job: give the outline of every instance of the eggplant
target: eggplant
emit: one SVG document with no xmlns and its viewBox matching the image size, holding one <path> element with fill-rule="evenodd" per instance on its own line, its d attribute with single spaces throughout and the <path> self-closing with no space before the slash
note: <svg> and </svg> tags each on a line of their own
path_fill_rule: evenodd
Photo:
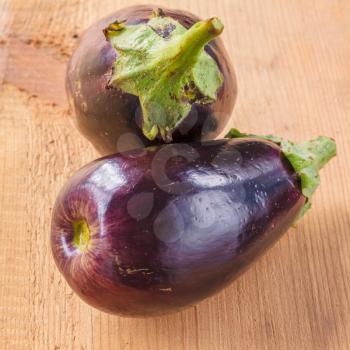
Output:
<svg viewBox="0 0 350 350">
<path fill-rule="evenodd" d="M 232 113 L 237 93 L 235 74 L 222 41 L 218 37 L 224 28 L 219 19 L 213 18 L 203 21 L 191 13 L 163 8 L 159 9 L 151 6 L 134 6 L 120 10 L 101 20 L 88 29 L 81 39 L 69 62 L 66 77 L 66 88 L 75 123 L 84 136 L 93 144 L 100 154 L 105 155 L 150 145 L 173 142 L 187 142 L 213 139 L 224 129 Z"/>
<path fill-rule="evenodd" d="M 177 311 L 194 304 L 221 290 L 231 282 L 254 261 L 278 240 L 281 236 L 310 206 L 311 197 L 319 182 L 318 172 L 336 152 L 334 140 L 323 137 L 302 144 L 298 144 L 273 138 L 248 137 L 233 130 L 227 139 L 187 144 L 170 144 L 129 151 L 99 159 L 87 165 L 77 172 L 64 187 L 58 197 L 53 211 L 51 237 L 52 252 L 57 265 L 71 287 L 84 301 L 97 308 L 107 312 L 130 317 L 145 317 L 165 314 Z"/>
</svg>

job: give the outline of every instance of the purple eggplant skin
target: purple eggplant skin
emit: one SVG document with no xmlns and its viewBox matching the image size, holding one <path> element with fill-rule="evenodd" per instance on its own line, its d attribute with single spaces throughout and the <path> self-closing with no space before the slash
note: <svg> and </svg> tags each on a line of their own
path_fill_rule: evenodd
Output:
<svg viewBox="0 0 350 350">
<path fill-rule="evenodd" d="M 278 146 L 268 141 L 246 138 L 242 139 L 207 141 L 202 143 L 161 145 L 109 156 L 90 163 L 75 174 L 60 193 L 53 212 L 51 238 L 52 252 L 57 265 L 71 287 L 87 303 L 106 312 L 132 317 L 145 317 L 165 314 L 180 310 L 218 292 L 230 283 L 258 257 L 274 244 L 295 220 L 305 203 L 299 178 Z M 85 221 L 89 229 L 89 238 L 74 236 L 74 224 Z"/>
<path fill-rule="evenodd" d="M 69 101 L 75 113 L 73 117 L 78 128 L 81 132 L 94 146 L 100 154 L 107 155 L 132 149 L 162 143 L 160 138 L 151 141 L 144 137 L 141 127 L 142 114 L 138 97 L 124 92 L 119 89 L 111 87 L 107 89 L 112 73 L 112 67 L 116 57 L 116 52 L 105 38 L 102 30 L 116 20 L 125 20 L 127 24 L 138 24 L 148 20 L 156 6 L 147 5 L 145 6 L 135 6 L 122 9 L 99 21 L 88 29 L 81 39 L 68 65 L 66 80 L 66 88 Z M 215 39 L 206 46 L 206 50 L 217 63 L 225 80 L 218 93 L 218 97 L 215 102 L 207 105 L 194 104 L 190 113 L 175 130 L 173 134 L 173 142 L 187 142 L 214 139 L 223 131 L 231 115 L 237 95 L 237 87 L 235 74 L 221 39 Z M 201 19 L 187 12 L 162 8 L 164 14 L 177 20 L 184 26 L 188 28 Z"/>
</svg>

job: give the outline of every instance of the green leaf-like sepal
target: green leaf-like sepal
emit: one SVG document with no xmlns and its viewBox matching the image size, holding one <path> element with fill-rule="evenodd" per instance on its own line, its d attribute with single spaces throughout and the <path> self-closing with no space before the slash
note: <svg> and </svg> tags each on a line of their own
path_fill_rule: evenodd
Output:
<svg viewBox="0 0 350 350">
<path fill-rule="evenodd" d="M 138 96 L 140 101 L 143 115 L 143 134 L 152 141 L 159 133 L 165 141 L 171 141 L 172 130 L 189 114 L 193 103 L 207 104 L 214 102 L 217 98 L 217 92 L 223 83 L 223 76 L 214 59 L 204 51 L 205 45 L 223 31 L 223 24 L 216 18 L 196 23 L 188 30 L 175 20 L 158 11 L 150 18 L 148 22 L 135 25 L 124 25 L 123 23 L 115 22 L 105 29 L 104 33 L 113 46 L 117 53 L 113 75 L 110 81 L 110 85 L 117 87 L 128 93 Z"/>
</svg>

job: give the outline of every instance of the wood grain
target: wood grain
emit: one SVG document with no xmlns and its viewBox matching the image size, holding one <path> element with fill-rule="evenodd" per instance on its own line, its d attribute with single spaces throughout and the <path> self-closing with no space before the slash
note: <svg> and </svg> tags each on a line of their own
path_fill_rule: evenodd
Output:
<svg viewBox="0 0 350 350">
<path fill-rule="evenodd" d="M 64 91 L 64 70 L 68 57 L 83 29 L 100 17 L 118 8 L 137 3 L 133 0 L 26 0 L 0 0 L 0 291 L 0 349 L 124 349 L 186 350 L 277 349 L 350 349 L 350 142 L 350 4 L 348 0 L 235 0 L 176 0 L 157 0 L 159 5 L 186 9 L 205 17 L 218 15 L 227 26 L 223 35 L 237 72 L 240 96 L 231 123 L 251 132 L 276 134 L 300 141 L 322 133 L 331 136 L 338 142 L 339 155 L 322 174 L 322 186 L 316 195 L 312 212 L 246 273 L 222 293 L 184 312 L 166 317 L 143 320 L 119 318 L 101 313 L 81 302 L 71 291 L 53 264 L 49 245 L 50 217 L 53 203 L 61 186 L 76 169 L 98 156 L 87 141 L 80 136 L 71 123 Z"/>
</svg>

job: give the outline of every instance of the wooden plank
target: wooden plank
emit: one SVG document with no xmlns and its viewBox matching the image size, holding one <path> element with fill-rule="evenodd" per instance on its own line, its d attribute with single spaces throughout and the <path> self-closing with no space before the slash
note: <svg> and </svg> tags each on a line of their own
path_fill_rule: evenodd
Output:
<svg viewBox="0 0 350 350">
<path fill-rule="evenodd" d="M 286 236 L 245 274 L 223 292 L 182 313 L 154 319 L 125 319 L 104 314 L 87 306 L 74 295 L 54 266 L 49 247 L 50 217 L 53 203 L 61 186 L 76 169 L 98 156 L 87 141 L 80 136 L 71 123 L 64 91 L 64 75 L 65 65 L 79 35 L 92 22 L 118 8 L 137 3 L 136 0 L 77 1 L 63 0 L 1 0 L 0 5 L 0 324 L 0 349 L 158 349 L 195 350 L 268 349 L 350 349 L 350 167 L 350 149 L 348 138 L 350 131 L 350 4 L 348 0 L 294 0 L 287 2 L 272 0 L 260 1 L 158 0 L 159 5 L 188 9 L 203 17 L 218 15 L 226 25 L 223 36 L 237 72 L 239 87 L 239 99 L 230 124 L 251 132 L 279 134 L 299 141 L 320 134 L 332 135 L 338 143 L 339 155 L 322 174 L 322 185 L 315 197 L 313 209 L 301 223 Z"/>
</svg>

